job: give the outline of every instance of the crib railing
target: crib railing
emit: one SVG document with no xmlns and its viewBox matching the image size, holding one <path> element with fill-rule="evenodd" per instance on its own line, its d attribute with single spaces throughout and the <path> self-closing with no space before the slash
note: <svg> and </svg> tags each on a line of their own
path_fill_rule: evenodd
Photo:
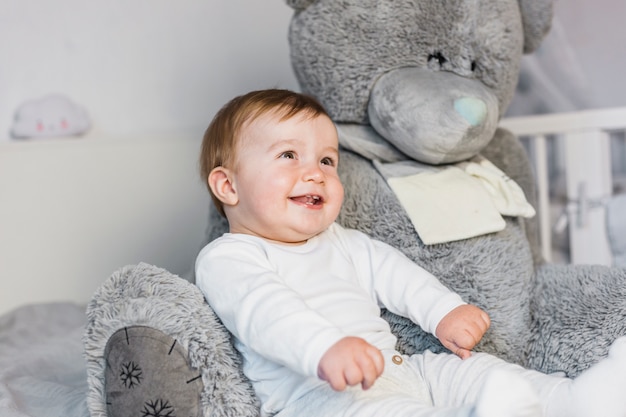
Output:
<svg viewBox="0 0 626 417">
<path fill-rule="evenodd" d="M 553 260 L 552 229 L 569 225 L 569 262 L 577 264 L 597 264 L 610 265 L 612 261 L 611 251 L 607 237 L 605 205 L 613 193 L 613 183 L 611 167 L 611 149 L 610 132 L 626 130 L 626 107 L 608 109 L 579 111 L 575 112 L 522 117 L 505 118 L 501 122 L 501 126 L 510 130 L 528 143 L 535 170 L 538 192 L 538 211 L 542 252 L 547 261 Z M 553 185 L 549 180 L 548 152 L 547 141 L 549 137 L 561 141 L 561 148 L 564 152 L 566 200 L 565 210 L 559 220 L 553 220 L 550 208 L 550 189 Z"/>
</svg>

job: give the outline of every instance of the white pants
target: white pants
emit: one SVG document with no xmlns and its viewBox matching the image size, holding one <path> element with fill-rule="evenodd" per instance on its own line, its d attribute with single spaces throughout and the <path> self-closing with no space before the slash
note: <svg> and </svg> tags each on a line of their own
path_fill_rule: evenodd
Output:
<svg viewBox="0 0 626 417">
<path fill-rule="evenodd" d="M 564 380 L 564 378 L 544 374 L 509 363 L 491 355 L 476 352 L 470 358 L 463 360 L 452 354 L 434 354 L 428 351 L 423 354 L 407 356 L 394 351 L 384 351 L 385 369 L 381 376 L 369 390 L 363 391 L 360 386 L 351 387 L 338 393 L 328 386 L 323 386 L 307 394 L 278 413 L 277 417 L 330 417 L 334 416 L 351 417 L 426 417 L 469 417 L 487 375 L 494 369 L 502 369 L 524 376 L 534 387 L 544 405 L 554 388 Z"/>
</svg>

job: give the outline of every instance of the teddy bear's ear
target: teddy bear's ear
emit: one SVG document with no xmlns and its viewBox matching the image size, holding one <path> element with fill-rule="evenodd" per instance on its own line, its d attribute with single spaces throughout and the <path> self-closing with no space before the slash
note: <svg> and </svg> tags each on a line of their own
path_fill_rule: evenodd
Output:
<svg viewBox="0 0 626 417">
<path fill-rule="evenodd" d="M 551 26 L 553 14 L 553 0 L 518 0 L 522 18 L 524 33 L 524 53 L 528 54 L 534 51 L 539 45 L 549 30 Z"/>
<path fill-rule="evenodd" d="M 305 9 L 309 6 L 317 1 L 318 0 L 286 0 L 287 5 L 291 7 L 297 11 L 300 11 Z"/>
</svg>

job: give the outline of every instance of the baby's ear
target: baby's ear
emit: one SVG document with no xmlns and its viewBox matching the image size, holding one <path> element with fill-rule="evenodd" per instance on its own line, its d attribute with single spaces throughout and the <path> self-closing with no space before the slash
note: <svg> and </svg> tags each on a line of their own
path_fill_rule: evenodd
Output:
<svg viewBox="0 0 626 417">
<path fill-rule="evenodd" d="M 238 196 L 232 182 L 232 172 L 226 168 L 220 166 L 213 169 L 208 176 L 208 185 L 215 196 L 225 205 L 235 205 L 238 201 Z"/>
</svg>

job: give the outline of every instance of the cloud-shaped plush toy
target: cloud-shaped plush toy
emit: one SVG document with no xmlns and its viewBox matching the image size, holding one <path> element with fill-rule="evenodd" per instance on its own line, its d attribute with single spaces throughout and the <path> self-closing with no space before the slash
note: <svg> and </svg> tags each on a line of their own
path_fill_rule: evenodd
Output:
<svg viewBox="0 0 626 417">
<path fill-rule="evenodd" d="M 16 111 L 14 122 L 11 132 L 12 137 L 21 138 L 75 136 L 83 134 L 92 126 L 87 112 L 79 105 L 73 102 L 68 98 L 62 95 L 54 94 L 38 99 L 26 101 Z"/>
</svg>

